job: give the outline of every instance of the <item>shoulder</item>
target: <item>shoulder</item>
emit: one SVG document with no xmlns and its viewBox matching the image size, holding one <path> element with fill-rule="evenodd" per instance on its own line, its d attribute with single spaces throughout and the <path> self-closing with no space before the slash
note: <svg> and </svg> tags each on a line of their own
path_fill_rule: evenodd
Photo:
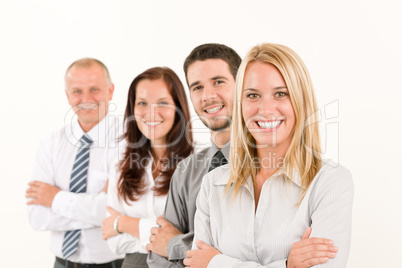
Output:
<svg viewBox="0 0 402 268">
<path fill-rule="evenodd" d="M 210 202 L 215 203 L 215 204 L 221 202 L 222 198 L 225 198 L 224 191 L 225 187 L 229 180 L 230 175 L 230 171 L 229 164 L 227 164 L 217 168 L 210 172 L 204 175 L 200 188 L 199 198 L 203 199 L 202 198 L 210 200 Z"/>
<path fill-rule="evenodd" d="M 184 189 L 185 191 L 198 189 L 201 184 L 202 178 L 208 171 L 209 165 L 208 153 L 211 148 L 206 148 L 196 153 L 192 154 L 179 162 L 173 175 L 171 179 L 171 185 L 175 189 Z"/>
<path fill-rule="evenodd" d="M 351 173 L 348 169 L 336 162 L 331 160 L 322 160 L 322 166 L 320 170 L 313 181 L 312 186 L 316 191 L 323 192 L 331 192 L 335 193 L 340 194 L 347 192 L 353 194 L 354 186 Z"/>
<path fill-rule="evenodd" d="M 336 181 L 349 184 L 353 184 L 351 172 L 345 167 L 338 163 L 332 160 L 328 159 L 329 160 L 323 160 L 322 162 L 322 166 L 319 172 L 318 173 L 319 177 L 320 177 L 328 181 Z"/>
<path fill-rule="evenodd" d="M 187 172 L 191 170 L 198 169 L 202 169 L 207 168 L 208 164 L 207 158 L 207 154 L 210 148 L 206 148 L 201 150 L 196 153 L 192 154 L 180 161 L 178 165 L 177 164 L 176 172 L 179 171 L 183 173 L 183 172 Z"/>
<path fill-rule="evenodd" d="M 122 121 L 119 117 L 109 115 L 111 116 L 107 116 L 106 124 L 105 128 L 107 129 L 106 133 L 108 138 L 114 141 L 118 138 L 123 134 L 123 128 L 124 126 Z"/>
<path fill-rule="evenodd" d="M 205 175 L 203 179 L 203 183 L 207 184 L 213 186 L 224 186 L 228 183 L 230 175 L 230 168 L 229 164 L 227 164 L 216 168 Z"/>
<path fill-rule="evenodd" d="M 71 125 L 67 125 L 63 127 L 53 131 L 40 139 L 39 143 L 41 147 L 47 147 L 51 146 L 51 147 L 55 148 L 65 140 L 69 138 L 71 135 Z"/>
</svg>

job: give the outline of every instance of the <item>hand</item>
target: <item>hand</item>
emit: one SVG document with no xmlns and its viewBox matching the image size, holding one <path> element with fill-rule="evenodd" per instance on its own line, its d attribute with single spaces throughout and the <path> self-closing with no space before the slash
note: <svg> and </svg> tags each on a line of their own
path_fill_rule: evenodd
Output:
<svg viewBox="0 0 402 268">
<path fill-rule="evenodd" d="M 149 239 L 151 243 L 147 244 L 146 248 L 148 252 L 151 251 L 161 256 L 168 257 L 167 250 L 168 241 L 177 235 L 182 234 L 178 229 L 177 229 L 169 222 L 161 216 L 159 216 L 156 221 L 157 224 L 161 226 L 160 228 L 154 227 L 151 229 L 151 235 Z"/>
<path fill-rule="evenodd" d="M 213 257 L 222 253 L 217 250 L 217 249 L 206 244 L 199 240 L 198 241 L 197 239 L 196 244 L 199 249 L 197 250 L 188 250 L 186 253 L 187 258 L 182 262 L 187 266 L 185 267 L 198 268 L 206 268 Z"/>
<path fill-rule="evenodd" d="M 53 200 L 55 196 L 61 189 L 51 185 L 50 184 L 39 181 L 33 181 L 28 184 L 30 186 L 26 191 L 26 198 L 34 198 L 26 203 L 29 205 L 41 205 L 47 207 L 51 207 L 52 205 Z"/>
<path fill-rule="evenodd" d="M 106 240 L 111 237 L 118 235 L 115 231 L 113 227 L 113 226 L 115 219 L 122 214 L 118 212 L 111 208 L 112 207 L 107 206 L 106 208 L 109 213 L 110 213 L 110 216 L 106 218 L 101 222 L 103 223 L 102 230 L 102 235 L 104 240 Z M 119 232 L 121 231 L 118 228 Z M 119 221 L 121 219 L 120 217 Z"/>
<path fill-rule="evenodd" d="M 105 185 L 102 191 L 106 193 L 107 193 L 108 187 L 108 182 L 110 181 L 107 180 Z"/>
<path fill-rule="evenodd" d="M 302 240 L 293 244 L 288 258 L 287 264 L 287 268 L 305 268 L 320 264 L 327 262 L 330 258 L 334 258 L 338 249 L 337 247 L 333 246 L 333 241 L 327 239 L 319 238 L 309 238 L 312 228 L 308 227 L 302 237 Z"/>
</svg>

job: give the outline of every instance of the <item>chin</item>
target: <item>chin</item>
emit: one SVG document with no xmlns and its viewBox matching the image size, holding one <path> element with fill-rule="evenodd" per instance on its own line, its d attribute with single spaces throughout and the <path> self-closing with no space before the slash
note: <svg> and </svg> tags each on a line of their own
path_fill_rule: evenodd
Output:
<svg viewBox="0 0 402 268">
<path fill-rule="evenodd" d="M 229 120 L 221 120 L 223 121 L 218 123 L 214 123 L 210 125 L 209 125 L 205 123 L 203 124 L 206 126 L 211 130 L 214 131 L 221 131 L 227 129 L 229 126 L 230 128 L 231 121 Z"/>
</svg>

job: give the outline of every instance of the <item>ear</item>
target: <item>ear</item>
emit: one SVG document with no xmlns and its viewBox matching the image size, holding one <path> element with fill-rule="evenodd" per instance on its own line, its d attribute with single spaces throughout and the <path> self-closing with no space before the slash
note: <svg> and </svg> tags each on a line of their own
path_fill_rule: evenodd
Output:
<svg viewBox="0 0 402 268">
<path fill-rule="evenodd" d="M 66 95 L 69 105 L 70 103 L 69 94 L 67 90 L 65 90 Z"/>
<path fill-rule="evenodd" d="M 109 88 L 109 101 L 112 100 L 113 95 L 114 91 L 114 85 L 112 82 Z"/>
</svg>

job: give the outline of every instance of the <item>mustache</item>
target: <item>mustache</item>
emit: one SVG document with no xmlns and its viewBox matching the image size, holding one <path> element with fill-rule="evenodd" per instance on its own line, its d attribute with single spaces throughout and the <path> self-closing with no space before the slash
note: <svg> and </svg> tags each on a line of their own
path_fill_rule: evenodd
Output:
<svg viewBox="0 0 402 268">
<path fill-rule="evenodd" d="M 222 102 L 213 101 L 213 102 L 206 103 L 202 106 L 202 110 L 205 110 L 205 108 L 215 105 L 224 105 L 224 103 Z"/>
<path fill-rule="evenodd" d="M 96 110 L 98 106 L 98 104 L 96 103 L 81 103 L 75 106 L 75 107 L 80 109 L 87 110 Z"/>
</svg>

